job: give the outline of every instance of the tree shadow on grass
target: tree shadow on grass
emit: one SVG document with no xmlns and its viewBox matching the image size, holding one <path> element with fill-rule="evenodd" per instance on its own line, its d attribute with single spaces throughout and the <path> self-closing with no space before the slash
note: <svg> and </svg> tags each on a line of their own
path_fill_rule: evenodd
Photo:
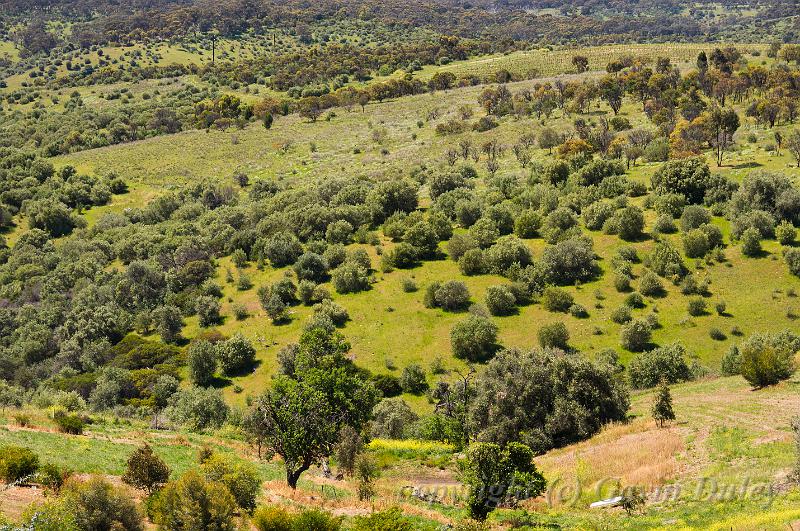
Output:
<svg viewBox="0 0 800 531">
<path fill-rule="evenodd" d="M 209 385 L 216 389 L 220 389 L 231 386 L 233 383 L 232 378 L 237 377 L 248 376 L 257 370 L 262 364 L 262 360 L 256 360 L 251 364 L 242 370 L 232 374 L 223 376 L 215 376 Z"/>
<path fill-rule="evenodd" d="M 730 166 L 731 169 L 739 170 L 740 169 L 749 169 L 763 167 L 763 164 L 755 161 L 750 161 L 738 164 Z"/>
<path fill-rule="evenodd" d="M 209 387 L 216 389 L 222 389 L 231 386 L 233 383 L 231 379 L 226 377 L 220 376 L 216 376 L 209 382 Z"/>
</svg>

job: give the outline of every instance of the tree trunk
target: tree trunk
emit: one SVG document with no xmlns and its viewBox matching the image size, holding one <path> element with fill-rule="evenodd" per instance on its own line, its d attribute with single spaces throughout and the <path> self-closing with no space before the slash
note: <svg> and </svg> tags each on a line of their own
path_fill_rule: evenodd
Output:
<svg viewBox="0 0 800 531">
<path fill-rule="evenodd" d="M 297 483 L 301 474 L 307 470 L 310 466 L 305 464 L 300 466 L 297 470 L 291 470 L 287 468 L 286 473 L 286 477 L 288 486 L 294 490 L 297 488 Z"/>
</svg>

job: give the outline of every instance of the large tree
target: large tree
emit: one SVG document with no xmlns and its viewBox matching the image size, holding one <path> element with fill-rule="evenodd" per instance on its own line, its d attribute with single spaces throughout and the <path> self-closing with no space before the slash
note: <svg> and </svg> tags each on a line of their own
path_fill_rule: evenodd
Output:
<svg viewBox="0 0 800 531">
<path fill-rule="evenodd" d="M 255 402 L 254 411 L 249 418 L 249 426 L 260 434 L 268 451 L 284 458 L 287 484 L 294 489 L 301 474 L 333 453 L 342 427 L 349 426 L 358 431 L 366 424 L 379 396 L 372 384 L 366 381 L 345 354 L 350 346 L 340 333 L 320 328 L 312 328 L 304 333 L 295 352 L 291 374 L 276 377 L 271 388 Z"/>
<path fill-rule="evenodd" d="M 722 108 L 715 106 L 708 114 L 706 122 L 707 130 L 711 144 L 715 147 L 716 151 L 717 167 L 721 166 L 724 152 L 733 143 L 733 136 L 740 125 L 740 119 L 734 109 L 730 108 Z"/>
<path fill-rule="evenodd" d="M 567 354 L 559 350 L 537 349 L 527 352 L 504 350 L 491 361 L 476 382 L 476 396 L 470 407 L 472 429 L 477 440 L 504 445 L 515 441 L 524 443 L 538 453 L 584 439 L 594 434 L 607 422 L 624 420 L 629 404 L 628 391 L 607 366 L 593 363 L 580 354 Z"/>
</svg>

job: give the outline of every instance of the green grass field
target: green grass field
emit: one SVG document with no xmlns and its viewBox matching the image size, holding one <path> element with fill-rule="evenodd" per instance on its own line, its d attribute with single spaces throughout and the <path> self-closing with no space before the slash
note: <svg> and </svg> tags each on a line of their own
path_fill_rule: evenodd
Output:
<svg viewBox="0 0 800 531">
<path fill-rule="evenodd" d="M 337 109 L 335 117 L 312 124 L 294 115 L 279 119 L 269 131 L 254 123 L 243 130 L 193 131 L 59 157 L 55 164 L 74 164 L 80 171 L 100 173 L 114 171 L 132 183 L 132 192 L 88 213 L 90 223 L 107 211 L 118 211 L 188 182 L 205 179 L 229 182 L 234 172 L 243 170 L 253 179 L 272 179 L 295 186 L 347 173 L 372 176 L 404 176 L 413 164 L 438 165 L 446 148 L 465 135 L 478 143 L 493 137 L 510 146 L 524 132 L 538 133 L 542 126 L 536 120 L 504 118 L 498 128 L 487 133 L 441 136 L 434 133 L 435 124 L 449 119 L 461 104 L 476 107 L 477 87 L 404 98 L 367 107 L 366 113 Z M 791 295 L 800 291 L 800 279 L 789 274 L 777 242 L 765 242 L 765 256 L 756 259 L 743 257 L 738 246 L 728 245 L 725 262 L 712 265 L 689 260 L 690 268 L 711 280 L 708 315 L 690 318 L 686 309 L 689 298 L 669 284 L 667 298 L 647 300 L 647 307 L 634 312 L 635 316 L 657 311 L 661 327 L 654 332 L 654 342 L 661 345 L 680 340 L 699 361 L 715 372 L 724 353 L 740 339 L 729 332 L 736 326 L 746 335 L 756 331 L 776 331 L 796 326 L 795 315 L 800 314 L 800 299 Z M 333 297 L 349 311 L 351 319 L 343 331 L 352 343 L 357 362 L 375 372 L 385 372 L 388 364 L 401 368 L 413 362 L 428 367 L 434 358 L 442 358 L 449 367 L 461 364 L 450 355 L 449 330 L 463 315 L 423 308 L 422 291 L 431 282 L 459 278 L 467 283 L 474 302 L 482 302 L 486 287 L 504 282 L 499 276 L 463 277 L 454 262 L 441 259 L 408 271 L 375 274 L 377 281 L 369 292 Z M 536 332 L 543 323 L 565 320 L 571 335 L 570 345 L 591 355 L 607 347 L 619 349 L 620 326 L 610 321 L 610 313 L 622 304 L 625 294 L 615 291 L 612 274 L 603 274 L 598 280 L 570 289 L 576 300 L 590 311 L 587 320 L 545 311 L 538 303 L 521 309 L 517 315 L 496 319 L 503 346 L 528 348 L 536 344 Z M 220 329 L 225 334 L 241 332 L 255 342 L 261 364 L 255 373 L 233 381 L 245 391 L 233 396 L 231 385 L 225 389 L 237 402 L 264 389 L 276 366 L 276 353 L 283 345 L 296 340 L 311 309 L 294 306 L 292 324 L 274 326 L 259 307 L 255 292 L 258 286 L 279 279 L 283 270 L 257 271 L 252 264 L 246 271 L 256 286 L 246 293 L 224 283 L 226 269 L 235 270 L 225 258 L 218 267 L 218 283 L 225 285 L 223 312 L 228 316 Z M 796 178 L 800 174 L 785 151 L 779 156 L 764 149 L 772 134 L 745 122 L 737 134 L 737 147 L 725 157 L 723 168 L 711 167 L 738 180 L 755 169 L 780 171 Z M 597 232 L 592 234 L 603 271 L 611 270 L 610 259 L 623 241 Z M 521 169 L 508 150 L 501 160 L 501 170 L 525 178 L 527 172 Z M 657 164 L 641 164 L 631 169 L 632 178 L 648 181 Z M 252 317 L 236 322 L 229 312 L 233 302 L 245 303 Z M 636 126 L 644 121 L 638 107 L 628 103 L 621 112 Z M 422 290 L 404 294 L 400 283 L 404 277 L 412 277 Z M 540 256 L 545 243 L 540 239 L 527 241 L 536 257 Z M 187 319 L 186 335 L 192 338 L 199 330 L 195 318 Z M 546 124 L 553 127 L 567 127 L 571 119 L 557 116 Z M 646 240 L 632 244 L 643 257 L 653 244 Z M 713 326 L 727 334 L 724 341 L 712 340 L 709 333 Z M 717 316 L 712 307 L 721 300 L 727 304 L 726 316 Z M 385 130 L 386 140 L 379 145 L 373 140 L 372 131 Z M 729 244 L 729 222 L 716 218 Z M 740 286 L 759 278 L 758 289 L 742 290 Z M 424 122 L 432 108 L 441 114 L 435 121 Z M 547 151 L 535 150 L 537 160 L 548 160 Z M 284 154 L 280 145 L 291 138 L 291 146 Z M 744 140 L 751 132 L 758 138 L 755 144 Z M 412 398 L 416 407 L 427 408 L 426 402 Z M 512 91 L 534 82 L 513 83 Z M 652 223 L 656 215 L 648 210 L 647 224 Z M 376 270 L 379 257 L 370 249 Z M 670 237 L 680 249 L 680 236 Z M 631 355 L 622 351 L 623 362 Z"/>
<path fill-rule="evenodd" d="M 645 58 L 669 57 L 673 64 L 684 67 L 694 63 L 698 54 L 702 51 L 708 52 L 712 45 L 701 43 L 666 43 L 660 44 L 607 45 L 590 47 L 550 49 L 546 48 L 485 56 L 451 63 L 446 65 L 428 65 L 418 74 L 422 79 L 427 79 L 437 72 L 451 72 L 457 75 L 472 75 L 485 76 L 503 69 L 520 76 L 532 73 L 545 77 L 575 72 L 575 67 L 571 61 L 575 55 L 585 56 L 589 61 L 589 71 L 604 71 L 607 63 L 624 57 Z M 745 52 L 757 51 L 763 54 L 769 46 L 761 44 L 730 43 Z M 716 43 L 712 46 L 725 46 L 725 43 Z"/>
<path fill-rule="evenodd" d="M 757 259 L 743 256 L 740 243 L 732 241 L 729 220 L 713 217 L 725 238 L 724 260 L 685 260 L 691 272 L 709 280 L 708 313 L 693 317 L 688 314 L 689 297 L 667 281 L 665 296 L 645 298 L 645 307 L 633 311 L 635 318 L 654 313 L 660 325 L 653 333 L 653 344 L 683 343 L 694 360 L 710 369 L 711 377 L 672 387 L 677 421 L 662 430 L 649 418 L 653 392 L 634 392 L 630 423 L 609 426 L 587 441 L 549 452 L 535 460 L 552 485 L 579 485 L 574 503 L 557 503 L 551 508 L 541 499 L 492 514 L 492 522 L 504 525 L 512 521 L 571 529 L 780 529 L 800 519 L 800 493 L 789 488 L 786 477 L 795 460 L 790 421 L 797 412 L 798 375 L 776 386 L 754 391 L 741 377 L 717 378 L 722 356 L 751 333 L 798 329 L 800 278 L 790 275 L 778 241 L 763 241 L 764 251 Z M 576 117 L 556 111 L 551 119 L 503 117 L 497 128 L 485 133 L 436 134 L 436 125 L 457 117 L 463 105 L 483 116 L 476 99 L 485 87 L 470 87 L 370 104 L 365 111 L 336 109 L 312 123 L 296 115 L 278 118 L 268 131 L 257 122 L 240 129 L 190 131 L 56 157 L 55 166 L 74 165 L 78 171 L 95 174 L 114 172 L 129 183 L 130 192 L 83 213 L 90 226 L 105 215 L 143 206 L 160 195 L 205 180 L 233 184 L 233 174 L 244 171 L 252 181 L 271 180 L 296 188 L 343 176 L 361 175 L 376 180 L 407 176 L 415 166 L 446 167 L 444 152 L 465 137 L 477 145 L 494 138 L 508 148 L 524 133 L 539 135 L 545 126 L 568 131 Z M 376 373 L 396 374 L 413 362 L 429 370 L 436 360 L 452 371 L 465 368 L 451 353 L 450 329 L 467 314 L 424 307 L 424 291 L 431 283 L 457 279 L 467 284 L 473 303 L 482 303 L 488 287 L 509 281 L 497 275 L 463 276 L 442 245 L 443 257 L 408 270 L 380 272 L 381 255 L 396 245 L 379 231 L 380 245 L 350 245 L 367 249 L 375 271 L 371 290 L 342 296 L 325 286 L 351 316 L 342 331 L 352 345 L 351 354 L 358 365 Z M 145 439 L 177 474 L 195 466 L 198 450 L 207 445 L 242 459 L 255 458 L 235 427 L 204 434 L 151 430 L 145 421 L 121 421 L 99 415 L 83 437 L 58 434 L 47 412 L 31 410 L 33 429 L 16 427 L 11 414 L 0 413 L 0 444 L 27 445 L 47 461 L 81 472 L 120 476 L 131 451 Z M 537 301 L 512 315 L 494 318 L 502 346 L 529 349 L 538 345 L 537 334 L 543 325 L 562 320 L 570 332 L 569 346 L 592 357 L 607 347 L 617 350 L 624 364 L 634 355 L 620 347 L 621 325 L 612 322 L 611 313 L 622 305 L 627 294 L 616 290 L 611 260 L 620 247 L 629 246 L 645 257 L 655 244 L 649 234 L 632 244 L 598 231 L 583 231 L 591 235 L 602 274 L 592 281 L 564 288 L 590 313 L 585 319 L 546 311 Z M 225 335 L 244 334 L 256 347 L 258 364 L 250 374 L 218 381 L 230 403 L 239 409 L 268 387 L 278 365 L 278 350 L 297 340 L 313 310 L 305 306 L 292 306 L 290 323 L 275 326 L 258 304 L 257 288 L 280 279 L 289 269 L 248 265 L 243 269 L 255 286 L 242 292 L 225 277 L 239 274 L 229 256 L 216 259 L 216 282 L 223 286 L 222 309 L 224 321 L 216 328 Z M 414 484 L 458 486 L 455 470 L 458 457 L 451 447 L 437 443 L 378 440 L 368 448 L 383 470 L 376 507 L 400 504 L 429 528 L 464 515 L 463 509 L 410 500 L 402 488 Z M 535 70 L 541 76 L 572 75 L 571 56 L 578 52 L 589 57 L 592 76 L 610 60 L 627 55 L 669 55 L 679 66 L 688 66 L 708 44 L 662 44 L 519 52 L 424 68 L 418 75 L 425 80 L 439 71 L 485 75 L 503 68 L 522 75 Z M 781 172 L 798 183 L 800 172 L 789 154 L 768 149 L 777 130 L 788 135 L 794 125 L 766 130 L 744 116 L 742 105 L 736 106 L 743 122 L 720 169 L 707 154 L 711 169 L 739 182 L 753 170 Z M 298 505 L 322 505 L 350 516 L 370 508 L 355 500 L 353 483 L 322 479 L 317 469 L 303 477 L 300 494 L 286 492 L 279 460 L 259 464 L 271 500 Z M 651 499 L 643 515 L 629 516 L 617 509 L 598 511 L 587 507 L 599 497 L 597 485 L 612 477 L 622 486 L 682 486 L 682 495 L 674 500 Z M 192 78 L 78 88 L 87 105 L 108 109 L 117 104 L 99 96 L 126 87 L 135 96 L 202 81 Z M 705 494 L 691 497 L 703 478 L 712 478 L 721 485 L 772 485 L 768 495 L 723 500 Z M 207 49 L 178 45 L 152 49 L 159 62 L 207 62 Z M 506 148 L 498 172 L 525 181 L 529 176 Z M 639 104 L 627 101 L 620 112 L 635 127 L 650 125 Z M 660 163 L 638 163 L 627 172 L 630 178 L 647 184 Z M 426 396 L 402 396 L 417 413 L 433 410 Z M 595 102 L 583 119 L 594 122 L 611 113 L 607 105 Z M 185 319 L 184 336 L 190 340 L 202 332 L 196 316 Z M 547 243 L 539 237 L 524 241 L 538 260 Z M 27 226 L 26 219 L 18 219 L 17 227 L 5 236 L 12 246 Z M 234 304 L 244 304 L 250 316 L 238 322 L 233 316 Z M 238 54 L 235 42 L 221 42 L 220 54 Z M 535 87 L 537 80 L 508 84 L 511 91 Z M 537 163 L 554 158 L 538 147 L 532 151 Z M 646 231 L 654 224 L 656 212 L 645 210 Z M 107 50 L 109 58 L 138 50 L 130 48 Z M 411 278 L 419 291 L 404 292 L 402 281 Z M 645 266 L 634 265 L 634 290 Z M 767 45 L 745 45 L 745 49 L 763 54 Z M 682 249 L 680 233 L 665 237 Z M 489 177 L 482 161 L 476 165 L 481 178 Z M 713 308 L 723 301 L 727 309 L 721 316 Z M 431 205 L 423 186 L 420 204 Z M 643 207 L 644 196 L 629 201 Z M 255 101 L 260 95 L 237 93 Z M 712 339 L 712 328 L 725 336 Z"/>
</svg>

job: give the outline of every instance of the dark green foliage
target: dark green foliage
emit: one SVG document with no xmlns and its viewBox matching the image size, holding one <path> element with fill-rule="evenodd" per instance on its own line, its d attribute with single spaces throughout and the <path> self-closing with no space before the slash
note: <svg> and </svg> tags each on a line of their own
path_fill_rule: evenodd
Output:
<svg viewBox="0 0 800 531">
<path fill-rule="evenodd" d="M 706 233 L 700 229 L 693 229 L 683 235 L 683 245 L 685 254 L 689 258 L 700 258 L 706 255 L 710 248 L 709 240 Z"/>
<path fill-rule="evenodd" d="M 505 286 L 491 286 L 486 290 L 485 301 L 486 305 L 491 315 L 497 316 L 510 315 L 516 311 L 516 298 L 509 288 Z"/>
<path fill-rule="evenodd" d="M 261 490 L 261 480 L 259 472 L 252 462 L 238 460 L 234 461 L 229 457 L 215 453 L 209 458 L 203 461 L 201 468 L 207 480 L 225 485 L 233 496 L 237 506 L 248 512 L 255 509 L 256 499 Z"/>
<path fill-rule="evenodd" d="M 223 373 L 228 376 L 241 374 L 252 367 L 255 361 L 255 349 L 250 342 L 240 332 L 232 337 L 215 345 L 216 351 L 216 356 Z"/>
<path fill-rule="evenodd" d="M 622 305 L 611 312 L 610 317 L 611 321 L 618 324 L 624 324 L 629 322 L 632 320 L 632 316 L 630 306 L 626 305 Z"/>
<path fill-rule="evenodd" d="M 582 216 L 584 223 L 589 230 L 600 230 L 604 225 L 614 214 L 616 210 L 616 206 L 610 201 L 596 201 L 582 210 Z"/>
<path fill-rule="evenodd" d="M 701 206 L 697 205 L 688 205 L 683 210 L 680 220 L 681 230 L 687 232 L 698 228 L 703 225 L 710 223 L 711 219 L 709 212 Z"/>
<path fill-rule="evenodd" d="M 790 272 L 795 276 L 800 277 L 800 249 L 787 249 L 784 253 L 784 258 L 788 266 Z"/>
<path fill-rule="evenodd" d="M 459 322 L 451 329 L 450 336 L 451 347 L 454 357 L 472 362 L 483 362 L 488 360 L 497 349 L 497 336 L 498 328 L 492 321 L 487 318 L 476 315 L 471 315 Z"/>
<path fill-rule="evenodd" d="M 53 237 L 58 237 L 70 234 L 74 228 L 85 224 L 85 221 L 73 214 L 67 206 L 59 201 L 50 199 L 27 203 L 25 209 L 29 222 L 31 228 L 43 230 Z"/>
<path fill-rule="evenodd" d="M 564 207 L 560 207 L 551 212 L 545 217 L 541 230 L 542 235 L 547 242 L 553 244 L 563 241 L 575 235 L 579 232 L 578 227 L 578 219 L 574 212 Z"/>
<path fill-rule="evenodd" d="M 420 395 L 427 391 L 429 387 L 426 377 L 424 369 L 415 363 L 404 368 L 401 374 L 399 382 L 404 392 L 416 395 Z"/>
<path fill-rule="evenodd" d="M 718 226 L 710 224 L 700 225 L 700 230 L 704 232 L 708 241 L 708 245 L 709 249 L 720 248 L 724 247 L 724 240 L 723 235 L 721 230 Z"/>
<path fill-rule="evenodd" d="M 149 495 L 163 486 L 168 481 L 170 472 L 168 467 L 161 458 L 154 454 L 152 449 L 147 443 L 136 449 L 128 458 L 126 470 L 122 477 L 122 481 L 135 488 L 143 490 Z"/>
<path fill-rule="evenodd" d="M 640 309 L 645 307 L 645 304 L 642 295 L 636 292 L 632 292 L 627 295 L 624 299 L 623 304 L 633 309 Z"/>
<path fill-rule="evenodd" d="M 574 304 L 574 300 L 571 294 L 564 289 L 556 287 L 549 287 L 544 290 L 541 301 L 543 307 L 547 310 L 553 312 L 568 312 L 570 307 Z"/>
<path fill-rule="evenodd" d="M 668 215 L 660 215 L 655 221 L 653 225 L 652 231 L 654 235 L 663 234 L 671 234 L 676 232 L 677 228 L 672 218 Z"/>
<path fill-rule="evenodd" d="M 628 373 L 631 386 L 638 389 L 655 387 L 663 378 L 670 384 L 690 380 L 692 376 L 687 362 L 685 358 L 686 352 L 684 347 L 679 343 L 673 343 L 635 356 L 628 365 Z"/>
<path fill-rule="evenodd" d="M 788 176 L 783 174 L 758 171 L 754 171 L 745 176 L 738 189 L 731 198 L 731 208 L 732 216 L 736 219 L 749 212 L 758 211 L 769 214 L 773 219 L 782 219 L 794 223 L 800 222 L 800 195 Z"/>
<path fill-rule="evenodd" d="M 417 207 L 418 202 L 417 195 L 417 186 L 410 181 L 404 180 L 383 181 L 371 191 L 367 198 L 366 203 L 375 206 L 379 220 L 382 220 L 397 212 L 413 212 Z"/>
<path fill-rule="evenodd" d="M 82 435 L 85 423 L 81 417 L 75 414 L 67 414 L 60 412 L 54 416 L 54 422 L 56 423 L 57 427 L 60 432 L 72 435 Z"/>
<path fill-rule="evenodd" d="M 605 178 L 616 175 L 623 175 L 625 172 L 625 167 L 621 162 L 615 161 L 611 161 L 604 159 L 594 160 L 583 166 L 574 173 L 573 178 L 582 186 L 596 185 L 602 182 Z"/>
<path fill-rule="evenodd" d="M 644 227 L 644 218 L 642 210 L 635 206 L 630 206 L 625 208 L 618 210 L 609 221 L 613 230 L 609 231 L 616 234 L 625 241 L 631 241 L 639 239 L 642 235 Z"/>
<path fill-rule="evenodd" d="M 520 238 L 529 239 L 537 236 L 539 228 L 541 227 L 542 219 L 538 212 L 529 209 L 522 212 L 516 217 L 514 229 L 515 234 Z"/>
<path fill-rule="evenodd" d="M 108 350 L 108 355 L 110 359 L 109 364 L 115 367 L 133 370 L 138 369 L 151 368 L 166 365 L 180 365 L 180 352 L 177 347 L 154 341 L 144 339 L 134 334 L 130 334 Z"/>
<path fill-rule="evenodd" d="M 402 269 L 407 269 L 415 267 L 419 264 L 419 257 L 417 249 L 407 242 L 402 242 L 383 255 L 383 267 L 384 271 L 388 271 L 393 268 Z"/>
<path fill-rule="evenodd" d="M 220 308 L 220 304 L 217 299 L 211 296 L 202 296 L 197 299 L 195 306 L 195 310 L 199 318 L 199 323 L 201 327 L 209 327 L 221 323 Z"/>
<path fill-rule="evenodd" d="M 556 348 L 564 350 L 568 350 L 569 334 L 566 325 L 562 322 L 556 322 L 542 325 L 537 334 L 539 345 L 544 348 Z"/>
<path fill-rule="evenodd" d="M 321 302 L 314 305 L 314 319 L 320 318 L 329 319 L 335 326 L 340 327 L 344 326 L 349 319 L 349 314 L 345 308 L 329 299 L 326 299 Z"/>
<path fill-rule="evenodd" d="M 369 289 L 370 283 L 370 278 L 369 271 L 365 268 L 355 263 L 350 262 L 346 262 L 334 270 L 331 276 L 331 281 L 338 294 L 351 293 L 363 291 Z"/>
<path fill-rule="evenodd" d="M 169 405 L 166 411 L 166 416 L 174 423 L 183 425 L 192 430 L 199 431 L 209 428 L 219 428 L 226 419 L 229 411 L 228 407 L 218 390 L 192 387 L 187 389 L 183 389 L 176 393 L 170 398 Z"/>
<path fill-rule="evenodd" d="M 216 372 L 217 366 L 217 352 L 215 346 L 210 342 L 203 340 L 195 340 L 189 345 L 187 362 L 189 373 L 189 378 L 195 385 L 203 387 L 208 386 L 212 381 Z"/>
<path fill-rule="evenodd" d="M 353 236 L 354 228 L 347 220 L 338 220 L 327 225 L 326 234 L 326 240 L 331 243 L 348 244 L 351 242 Z"/>
<path fill-rule="evenodd" d="M 294 234 L 287 232 L 280 232 L 269 238 L 263 242 L 262 250 L 262 254 L 265 259 L 269 260 L 272 266 L 277 268 L 293 264 L 303 252 L 302 246 L 297 238 Z"/>
<path fill-rule="evenodd" d="M 396 376 L 388 374 L 381 374 L 373 376 L 372 381 L 374 386 L 381 394 L 385 398 L 389 398 L 401 395 L 403 390 L 399 380 Z"/>
<path fill-rule="evenodd" d="M 339 470 L 343 470 L 347 475 L 352 476 L 355 468 L 357 458 L 364 451 L 364 437 L 358 432 L 350 426 L 344 426 L 340 432 L 339 437 L 339 441 L 336 447 L 336 452 L 337 466 Z"/>
<path fill-rule="evenodd" d="M 783 245 L 790 245 L 794 243 L 797 237 L 797 230 L 792 223 L 784 220 L 779 223 L 775 230 L 776 239 Z"/>
<path fill-rule="evenodd" d="M 664 293 L 664 289 L 663 284 L 658 277 L 658 276 L 650 271 L 646 271 L 642 276 L 639 283 L 639 291 L 643 296 L 654 297 L 662 296 Z"/>
<path fill-rule="evenodd" d="M 686 268 L 679 252 L 671 245 L 665 241 L 661 241 L 656 243 L 655 247 L 648 257 L 647 264 L 655 273 L 662 277 L 671 278 L 682 278 L 686 273 Z"/>
<path fill-rule="evenodd" d="M 288 486 L 295 488 L 300 475 L 312 465 L 333 452 L 343 426 L 350 426 L 358 431 L 364 426 L 379 396 L 374 387 L 364 379 L 346 355 L 349 345 L 337 331 L 320 328 L 312 328 L 305 331 L 292 355 L 291 372 L 277 376 L 268 391 L 255 401 L 254 408 L 258 413 L 260 428 L 258 433 L 263 433 L 265 446 L 284 459 Z"/>
<path fill-rule="evenodd" d="M 774 234 L 776 222 L 774 216 L 768 212 L 757 210 L 752 210 L 736 216 L 732 221 L 731 236 L 735 239 L 743 239 L 746 231 L 750 230 L 755 231 L 760 238 L 772 238 Z"/>
<path fill-rule="evenodd" d="M 533 261 L 531 252 L 524 242 L 515 236 L 503 236 L 494 244 L 483 252 L 483 260 L 489 272 L 501 275 L 505 275 L 510 267 L 515 264 L 521 267 L 525 267 Z"/>
<path fill-rule="evenodd" d="M 418 287 L 416 283 L 413 279 L 407 278 L 401 279 L 401 287 L 405 293 L 412 293 L 417 291 Z"/>
<path fill-rule="evenodd" d="M 319 283 L 327 280 L 328 268 L 328 264 L 324 258 L 316 253 L 307 252 L 299 256 L 293 267 L 298 280 L 310 280 Z"/>
<path fill-rule="evenodd" d="M 460 258 L 458 261 L 459 269 L 461 273 L 467 276 L 479 275 L 485 273 L 487 269 L 486 262 L 484 258 L 484 251 L 476 248 L 467 250 Z"/>
<path fill-rule="evenodd" d="M 623 271 L 617 271 L 614 275 L 614 286 L 617 291 L 621 293 L 629 292 L 632 288 L 631 287 L 631 283 L 632 279 L 630 275 Z"/>
<path fill-rule="evenodd" d="M 621 334 L 621 346 L 627 350 L 634 352 L 640 352 L 646 348 L 650 343 L 651 337 L 651 324 L 645 319 L 636 319 L 630 321 L 622 327 Z"/>
<path fill-rule="evenodd" d="M 414 248 L 418 257 L 425 259 L 433 259 L 438 253 L 438 246 L 439 238 L 433 226 L 426 222 L 420 222 L 413 225 L 407 229 L 404 235 L 404 241 Z"/>
<path fill-rule="evenodd" d="M 690 316 L 700 316 L 706 314 L 707 308 L 706 301 L 701 297 L 696 297 L 691 299 L 690 299 L 687 305 L 687 310 Z"/>
<path fill-rule="evenodd" d="M 551 246 L 546 247 L 542 255 L 540 267 L 546 278 L 559 285 L 570 285 L 578 281 L 584 282 L 593 278 L 598 273 L 591 238 L 577 237 L 563 241 Z"/>
<path fill-rule="evenodd" d="M 443 172 L 435 173 L 430 179 L 428 183 L 429 187 L 429 192 L 431 199 L 435 199 L 445 192 L 459 188 L 467 187 L 467 181 L 461 173 L 456 171 L 451 171 L 449 172 Z"/>
<path fill-rule="evenodd" d="M 682 195 L 691 204 L 702 204 L 706 192 L 712 185 L 712 177 L 707 164 L 703 158 L 694 158 L 680 159 L 667 162 L 658 168 L 651 178 L 651 184 L 656 194 L 674 193 Z"/>
<path fill-rule="evenodd" d="M 477 249 L 477 242 L 469 235 L 460 233 L 458 234 L 454 234 L 447 245 L 447 251 L 450 259 L 457 261 L 467 252 L 472 249 Z"/>
<path fill-rule="evenodd" d="M 451 280 L 439 285 L 438 283 L 430 285 L 428 289 L 432 297 L 432 304 L 428 307 L 439 307 L 447 311 L 458 311 L 466 309 L 469 303 L 470 295 L 465 283 L 459 281 Z M 426 300 L 428 295 L 426 292 Z"/>
<path fill-rule="evenodd" d="M 569 176 L 570 170 L 569 166 L 565 161 L 559 160 L 553 160 L 544 167 L 542 171 L 542 180 L 547 183 L 556 184 L 566 181 Z"/>
<path fill-rule="evenodd" d="M 494 221 L 488 218 L 483 217 L 470 227 L 468 233 L 469 235 L 481 249 L 485 249 L 493 245 L 501 235 Z"/>
<path fill-rule="evenodd" d="M 504 445 L 512 441 L 519 441 L 529 446 L 537 453 L 584 439 L 595 433 L 606 422 L 624 420 L 629 404 L 628 393 L 607 364 L 594 364 L 580 354 L 567 354 L 546 349 L 527 351 L 506 350 L 498 354 L 478 377 L 471 415 L 477 439 Z"/>
<path fill-rule="evenodd" d="M 716 341 L 724 341 L 727 337 L 724 332 L 720 329 L 716 327 L 712 327 L 709 331 L 709 337 Z"/>
<path fill-rule="evenodd" d="M 742 254 L 749 257 L 755 257 L 761 254 L 762 250 L 761 243 L 761 233 L 755 228 L 748 228 L 741 234 L 741 246 Z"/>
<path fill-rule="evenodd" d="M 461 480 L 471 488 L 467 504 L 472 518 L 482 521 L 499 505 L 510 506 L 522 499 L 537 497 L 545 490 L 546 481 L 533 462 L 534 452 L 523 444 L 512 442 L 503 447 L 493 443 L 475 443 L 467 449 L 466 458 L 461 467 Z"/>
</svg>

